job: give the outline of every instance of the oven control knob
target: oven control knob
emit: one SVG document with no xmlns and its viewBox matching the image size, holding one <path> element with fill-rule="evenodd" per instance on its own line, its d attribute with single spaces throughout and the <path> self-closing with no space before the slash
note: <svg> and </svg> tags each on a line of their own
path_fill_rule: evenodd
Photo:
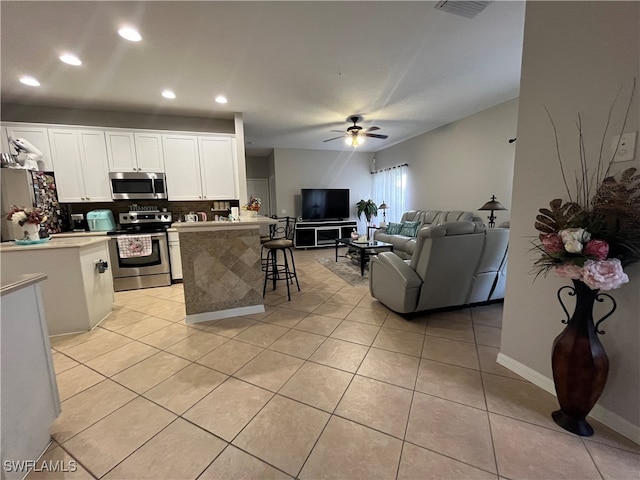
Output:
<svg viewBox="0 0 640 480">
<path fill-rule="evenodd" d="M 128 217 L 125 215 L 124 214 L 122 218 L 124 219 L 122 220 L 127 220 Z"/>
</svg>

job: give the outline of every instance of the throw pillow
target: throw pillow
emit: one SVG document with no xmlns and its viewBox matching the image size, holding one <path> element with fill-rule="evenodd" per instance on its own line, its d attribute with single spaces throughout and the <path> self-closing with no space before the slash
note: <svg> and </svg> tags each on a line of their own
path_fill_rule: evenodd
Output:
<svg viewBox="0 0 640 480">
<path fill-rule="evenodd" d="M 395 235 L 399 234 L 402 227 L 402 223 L 398 223 L 390 222 L 387 227 L 385 232 L 386 234 Z"/>
<path fill-rule="evenodd" d="M 420 221 L 416 221 L 414 222 L 403 222 L 402 227 L 399 234 L 405 236 L 411 237 L 415 237 L 417 235 L 417 231 L 421 223 Z"/>
</svg>

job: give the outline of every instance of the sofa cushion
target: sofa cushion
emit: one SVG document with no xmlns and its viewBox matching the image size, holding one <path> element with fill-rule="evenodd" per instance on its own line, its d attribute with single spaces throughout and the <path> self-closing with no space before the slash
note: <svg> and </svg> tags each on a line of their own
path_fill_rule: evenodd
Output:
<svg viewBox="0 0 640 480">
<path fill-rule="evenodd" d="M 402 227 L 400 230 L 399 234 L 404 236 L 411 237 L 416 237 L 418 229 L 422 223 L 419 221 L 406 221 L 408 222 L 403 222 Z"/>
<path fill-rule="evenodd" d="M 403 224 L 399 223 L 390 222 L 387 227 L 385 232 L 386 234 L 393 235 L 400 234 Z"/>
</svg>

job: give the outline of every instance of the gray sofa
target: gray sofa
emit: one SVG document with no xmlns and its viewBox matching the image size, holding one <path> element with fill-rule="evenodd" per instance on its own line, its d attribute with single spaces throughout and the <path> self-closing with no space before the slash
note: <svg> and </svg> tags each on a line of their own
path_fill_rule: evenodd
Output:
<svg viewBox="0 0 640 480">
<path fill-rule="evenodd" d="M 412 222 L 420 222 L 418 231 L 425 227 L 441 225 L 447 222 L 462 221 L 474 221 L 483 222 L 471 212 L 457 211 L 435 211 L 411 210 L 406 212 L 402 215 L 400 223 L 407 221 Z M 397 234 L 391 234 L 387 233 L 387 228 L 383 228 L 375 231 L 373 239 L 389 243 L 394 244 L 394 252 L 403 259 L 410 259 L 414 253 L 416 242 L 416 236 L 408 236 Z"/>
<path fill-rule="evenodd" d="M 506 253 L 509 229 L 487 229 L 482 223 L 467 221 L 456 221 L 423 227 L 415 238 L 411 260 L 405 260 L 394 252 L 385 252 L 371 258 L 370 271 L 370 294 L 395 312 L 403 314 L 446 307 L 459 306 L 504 298 L 504 274 L 506 267 Z"/>
</svg>

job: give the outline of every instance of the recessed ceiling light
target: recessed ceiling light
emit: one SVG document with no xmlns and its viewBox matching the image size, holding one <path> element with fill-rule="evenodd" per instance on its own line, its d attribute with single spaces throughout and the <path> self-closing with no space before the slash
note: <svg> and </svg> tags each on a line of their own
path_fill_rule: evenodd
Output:
<svg viewBox="0 0 640 480">
<path fill-rule="evenodd" d="M 173 91 L 169 90 L 165 90 L 162 92 L 162 96 L 169 99 L 175 99 L 176 97 L 175 93 Z"/>
<path fill-rule="evenodd" d="M 222 104 L 226 104 L 228 100 L 227 99 L 226 97 L 222 95 L 218 95 L 215 99 L 215 102 Z"/>
<path fill-rule="evenodd" d="M 142 38 L 139 32 L 135 29 L 131 27 L 123 27 L 118 30 L 119 35 L 127 40 L 134 42 L 139 42 Z"/>
<path fill-rule="evenodd" d="M 69 65 L 78 66 L 82 64 L 81 60 L 76 56 L 72 54 L 68 53 L 63 53 L 65 54 L 60 55 L 59 59 L 63 62 L 69 64 Z"/>
<path fill-rule="evenodd" d="M 40 82 L 36 79 L 34 77 L 28 76 L 21 76 L 19 79 L 20 82 L 26 85 L 35 87 L 40 86 Z"/>
</svg>

